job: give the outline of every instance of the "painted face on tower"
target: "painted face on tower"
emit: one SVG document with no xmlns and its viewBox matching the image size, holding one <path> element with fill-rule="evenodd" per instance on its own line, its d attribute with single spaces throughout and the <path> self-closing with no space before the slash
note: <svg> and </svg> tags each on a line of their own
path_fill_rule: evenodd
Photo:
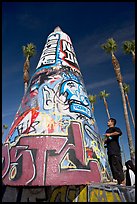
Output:
<svg viewBox="0 0 137 204">
<path fill-rule="evenodd" d="M 62 86 L 61 84 L 61 89 L 60 94 L 64 94 L 67 93 L 66 100 L 71 101 L 75 101 L 79 102 L 84 105 L 87 106 L 89 105 L 89 101 L 87 97 L 84 89 L 82 85 L 72 80 L 67 81 L 63 82 Z"/>
</svg>

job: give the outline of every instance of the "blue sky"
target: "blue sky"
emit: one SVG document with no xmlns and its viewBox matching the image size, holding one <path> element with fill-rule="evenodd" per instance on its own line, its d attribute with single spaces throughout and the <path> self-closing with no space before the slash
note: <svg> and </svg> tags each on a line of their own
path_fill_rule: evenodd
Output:
<svg viewBox="0 0 137 204">
<path fill-rule="evenodd" d="M 72 41 L 73 45 L 88 94 L 94 94 L 98 95 L 100 91 L 104 90 L 111 95 L 107 99 L 111 116 L 117 119 L 117 126 L 121 128 L 123 135 L 121 139 L 127 159 L 130 157 L 129 152 L 124 114 L 120 89 L 116 80 L 114 70 L 111 61 L 111 56 L 107 54 L 101 49 L 100 45 L 106 42 L 108 38 L 113 37 L 119 47 L 115 54 L 119 61 L 123 80 L 130 85 L 130 89 L 129 98 L 133 113 L 135 116 L 135 66 L 132 61 L 132 56 L 123 54 L 122 43 L 126 40 L 131 40 L 135 39 L 135 2 L 85 2 L 19 2 L 3 2 L 2 5 L 2 123 L 7 124 L 9 128 L 4 132 L 3 142 L 14 119 L 17 110 L 21 102 L 24 93 L 23 74 L 23 65 L 25 59 L 22 52 L 22 46 L 31 42 L 35 44 L 37 48 L 37 53 L 35 57 L 31 59 L 30 77 L 34 72 L 48 36 L 53 31 L 56 26 L 60 26 L 63 31 L 69 35 Z M 103 101 L 98 96 L 95 105 L 95 115 L 100 135 L 104 133 L 107 128 L 107 117 Z M 135 142 L 135 135 L 133 126 L 129 114 L 129 117 L 133 139 Z"/>
</svg>

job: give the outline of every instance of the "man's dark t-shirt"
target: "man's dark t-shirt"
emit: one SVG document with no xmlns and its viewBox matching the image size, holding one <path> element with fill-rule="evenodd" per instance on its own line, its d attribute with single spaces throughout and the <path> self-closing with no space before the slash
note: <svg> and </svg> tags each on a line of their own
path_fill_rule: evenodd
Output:
<svg viewBox="0 0 137 204">
<path fill-rule="evenodd" d="M 107 149 L 109 157 L 111 155 L 120 155 L 120 149 L 119 140 L 119 136 L 123 135 L 122 134 L 121 130 L 117 127 L 110 127 L 112 128 L 108 128 L 106 131 L 106 133 L 120 132 L 119 133 L 119 135 L 112 136 L 112 138 L 110 135 L 109 139 L 107 136 L 107 143 L 106 141 L 107 145 Z"/>
</svg>

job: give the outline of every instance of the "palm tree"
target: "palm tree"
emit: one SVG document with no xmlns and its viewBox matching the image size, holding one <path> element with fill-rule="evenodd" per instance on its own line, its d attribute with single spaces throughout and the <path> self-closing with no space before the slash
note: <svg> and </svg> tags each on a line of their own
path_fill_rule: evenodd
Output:
<svg viewBox="0 0 137 204">
<path fill-rule="evenodd" d="M 36 51 L 36 46 L 32 43 L 27 44 L 26 46 L 22 46 L 22 48 L 24 55 L 26 58 L 24 65 L 24 71 L 23 69 L 24 73 L 24 93 L 26 93 L 27 88 L 29 80 L 29 74 L 30 62 L 30 58 L 35 55 Z"/>
<path fill-rule="evenodd" d="M 92 107 L 92 111 L 94 114 L 94 104 L 96 101 L 96 95 L 89 95 L 88 97 Z"/>
<path fill-rule="evenodd" d="M 131 159 L 133 162 L 134 164 L 135 162 L 135 153 L 133 144 L 131 131 L 129 121 L 127 109 L 125 96 L 123 87 L 121 71 L 120 70 L 120 66 L 118 61 L 115 55 L 114 54 L 114 53 L 117 49 L 117 45 L 114 39 L 113 38 L 109 38 L 106 43 L 101 45 L 102 49 L 104 49 L 107 53 L 111 54 L 112 58 L 112 62 L 114 69 L 116 77 L 117 80 L 119 85 L 122 97 L 124 112 L 124 114 L 126 126 L 127 133 L 129 146 Z"/>
<path fill-rule="evenodd" d="M 108 110 L 108 106 L 107 102 L 105 98 L 109 96 L 111 94 L 107 93 L 106 93 L 105 89 L 103 92 L 102 90 L 99 94 L 100 98 L 102 99 L 103 97 L 105 108 L 106 106 L 106 111 L 108 116 L 108 120 L 110 118 L 110 114 Z M 122 151 L 121 151 L 123 154 L 124 160 L 126 163 L 126 158 L 123 145 L 122 141 L 121 140 L 122 149 L 121 147 Z M 102 139 L 104 140 L 107 138 Z"/>
<path fill-rule="evenodd" d="M 106 98 L 107 97 L 111 94 L 107 93 L 104 89 L 103 91 L 100 91 L 99 95 L 100 99 L 103 99 L 106 110 L 106 111 L 108 118 L 109 120 L 110 118 L 110 114 L 108 108 L 108 104 Z"/>
<path fill-rule="evenodd" d="M 4 129 L 7 129 L 9 127 L 5 124 L 1 127 L 3 127 L 2 132 L 2 136 L 4 133 Z"/>
<path fill-rule="evenodd" d="M 131 52 L 133 59 L 134 64 L 135 62 L 135 40 L 130 40 L 132 41 L 124 41 L 123 45 L 123 49 L 125 54 L 130 54 Z"/>
<path fill-rule="evenodd" d="M 135 122 L 132 111 L 129 100 L 128 95 L 128 94 L 130 90 L 130 86 L 128 84 L 124 83 L 123 82 L 123 87 L 125 95 L 126 100 L 128 105 L 131 117 L 133 125 L 134 125 L 134 129 L 135 127 Z"/>
</svg>

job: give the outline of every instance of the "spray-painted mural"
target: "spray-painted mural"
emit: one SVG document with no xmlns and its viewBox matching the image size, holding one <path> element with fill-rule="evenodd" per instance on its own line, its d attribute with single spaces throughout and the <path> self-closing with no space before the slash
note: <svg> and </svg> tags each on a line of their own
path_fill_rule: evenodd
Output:
<svg viewBox="0 0 137 204">
<path fill-rule="evenodd" d="M 14 187 L 6 187 L 5 192 L 3 189 L 2 201 L 5 202 L 18 202 L 16 203 L 23 202 L 79 202 L 131 202 L 135 202 L 135 186 L 125 186 L 105 184 L 93 184 L 91 185 L 81 185 L 61 186 L 39 187 L 22 187 L 18 188 Z"/>
<path fill-rule="evenodd" d="M 97 130 L 97 126 L 86 91 L 81 73 L 71 41 L 68 35 L 59 30 L 56 30 L 49 35 L 36 69 L 36 70 L 29 83 L 27 91 L 23 98 L 12 125 L 4 143 L 2 153 L 2 160 L 3 164 L 2 173 L 4 184 L 14 186 L 23 185 L 28 186 L 63 185 L 75 185 L 86 184 L 94 182 L 99 182 L 103 180 L 103 175 L 106 177 L 110 176 L 109 169 L 102 142 Z"/>
</svg>

